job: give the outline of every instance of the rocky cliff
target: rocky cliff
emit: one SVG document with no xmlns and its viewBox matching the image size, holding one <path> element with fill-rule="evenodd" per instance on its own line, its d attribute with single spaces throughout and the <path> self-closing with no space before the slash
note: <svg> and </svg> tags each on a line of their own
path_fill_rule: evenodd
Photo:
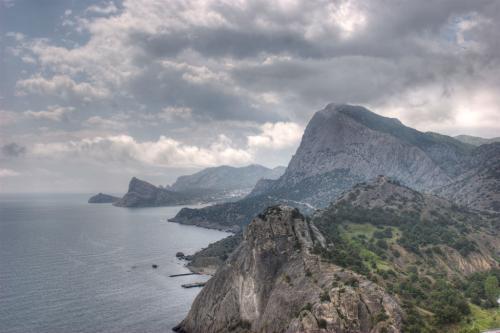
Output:
<svg viewBox="0 0 500 333">
<path fill-rule="evenodd" d="M 159 206 L 175 205 L 188 204 L 193 202 L 193 197 L 189 195 L 168 190 L 158 187 L 146 182 L 133 177 L 129 184 L 128 192 L 119 200 L 114 203 L 115 206 L 122 207 L 136 207 Z"/>
<path fill-rule="evenodd" d="M 97 194 L 89 198 L 88 203 L 113 203 L 119 200 L 121 198 L 114 196 L 111 195 L 100 193 Z"/>
<path fill-rule="evenodd" d="M 319 256 L 312 253 L 314 246 L 322 243 L 323 239 L 317 230 L 295 209 L 283 206 L 275 206 L 268 209 L 248 226 L 241 244 L 198 295 L 187 317 L 175 330 L 179 332 L 197 333 L 195 332 L 317 332 L 321 329 L 330 332 L 400 332 L 402 324 L 402 310 L 395 299 L 377 285 L 358 274 L 321 260 Z"/>
</svg>

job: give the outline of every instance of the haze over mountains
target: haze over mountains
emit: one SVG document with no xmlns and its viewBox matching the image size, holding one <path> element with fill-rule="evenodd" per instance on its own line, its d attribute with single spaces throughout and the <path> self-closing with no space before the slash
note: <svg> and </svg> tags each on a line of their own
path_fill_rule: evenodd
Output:
<svg viewBox="0 0 500 333">
<path fill-rule="evenodd" d="M 380 116 L 360 106 L 329 104 L 322 110 L 317 112 L 308 124 L 296 153 L 292 158 L 283 176 L 274 181 L 260 181 L 250 195 L 238 202 L 217 205 L 196 210 L 184 209 L 172 220 L 182 223 L 233 228 L 247 224 L 253 217 L 270 204 L 285 203 L 298 207 L 320 208 L 326 206 L 354 184 L 372 179 L 378 175 L 385 175 L 400 181 L 404 184 L 421 191 L 440 193 L 472 208 L 496 211 L 500 210 L 500 199 L 498 195 L 500 187 L 499 167 L 500 143 L 494 143 L 478 147 L 460 141 L 451 137 L 430 132 L 424 133 L 403 125 L 399 120 Z M 477 186 L 482 182 L 486 186 Z"/>
<path fill-rule="evenodd" d="M 179 177 L 171 186 L 162 187 L 154 185 L 140 179 L 133 177 L 129 184 L 128 192 L 119 200 L 115 202 L 115 206 L 124 207 L 166 206 L 173 205 L 190 204 L 204 202 L 231 201 L 242 197 L 250 192 L 257 182 L 261 179 L 275 179 L 283 174 L 285 167 L 278 167 L 270 169 L 260 165 L 253 165 L 241 167 L 222 166 L 204 169 L 194 174 Z"/>
<path fill-rule="evenodd" d="M 475 136 L 465 135 L 459 135 L 454 137 L 456 139 L 465 143 L 471 144 L 476 146 L 480 146 L 480 145 L 498 142 L 500 142 L 500 137 L 489 138 L 489 139 L 479 137 Z"/>
<path fill-rule="evenodd" d="M 237 190 L 245 190 L 249 191 L 254 188 L 255 184 L 262 179 L 277 179 L 283 174 L 286 168 L 281 166 L 270 169 L 260 165 L 254 164 L 244 167 L 239 167 L 223 166 L 208 168 L 202 170 L 194 174 L 179 177 L 171 186 L 165 187 L 171 190 L 180 192 L 187 191 L 193 191 L 201 189 L 206 190 L 232 191 Z"/>
</svg>

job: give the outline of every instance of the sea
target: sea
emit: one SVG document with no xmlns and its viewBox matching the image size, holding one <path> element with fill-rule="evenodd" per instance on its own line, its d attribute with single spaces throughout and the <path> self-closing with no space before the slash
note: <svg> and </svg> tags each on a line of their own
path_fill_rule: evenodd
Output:
<svg viewBox="0 0 500 333">
<path fill-rule="evenodd" d="M 167 222 L 183 207 L 135 208 L 118 208 L 108 204 L 87 204 L 88 195 L 76 194 L 0 194 L 0 333 L 7 333 L 138 332 L 168 332 L 184 318 L 200 288 L 183 289 L 180 284 L 204 281 L 210 277 L 197 275 L 172 278 L 168 275 L 189 272 L 185 267 L 185 262 L 176 258 L 175 254 L 179 251 L 190 254 L 228 235 L 224 232 Z M 151 265 L 159 265 L 156 270 Z"/>
</svg>

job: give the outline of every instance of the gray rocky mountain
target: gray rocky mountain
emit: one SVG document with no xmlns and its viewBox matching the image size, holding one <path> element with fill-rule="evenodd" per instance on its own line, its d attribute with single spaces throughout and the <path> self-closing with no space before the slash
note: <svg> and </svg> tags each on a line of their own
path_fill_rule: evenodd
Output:
<svg viewBox="0 0 500 333">
<path fill-rule="evenodd" d="M 109 195 L 107 194 L 99 193 L 89 198 L 88 203 L 113 203 L 119 200 L 120 198 L 115 196 Z"/>
<path fill-rule="evenodd" d="M 491 166 L 490 157 L 499 152 L 492 147 L 489 154 L 480 152 L 486 149 L 468 144 L 447 136 L 429 132 L 424 133 L 403 125 L 399 120 L 380 116 L 360 106 L 329 104 L 323 110 L 316 112 L 306 128 L 300 145 L 282 177 L 275 181 L 266 180 L 258 182 L 254 190 L 244 199 L 226 206 L 209 207 L 194 211 L 186 209 L 180 211 L 173 220 L 181 223 L 208 224 L 212 223 L 242 225 L 246 224 L 260 210 L 250 210 L 249 207 L 260 209 L 268 203 L 286 202 L 292 206 L 303 205 L 317 208 L 324 207 L 353 185 L 371 179 L 380 174 L 387 175 L 415 189 L 423 191 L 437 191 L 445 195 L 453 190 L 440 190 L 451 184 L 455 184 L 453 191 L 457 192 L 458 188 L 466 186 L 465 175 L 483 170 L 481 165 L 488 165 L 488 170 L 498 168 L 498 158 Z M 481 197 L 488 197 L 491 203 L 471 205 L 478 209 L 487 206 L 494 210 L 498 209 L 496 195 L 490 191 L 494 191 L 499 181 L 496 173 L 489 173 L 488 187 L 479 189 Z M 474 190 L 463 190 L 457 200 L 464 203 L 476 202 Z M 240 211 L 236 220 L 230 211 Z M 496 148 L 500 143 L 494 143 Z"/>
<path fill-rule="evenodd" d="M 129 184 L 128 192 L 119 200 L 114 203 L 115 206 L 122 207 L 136 207 L 159 206 L 189 204 L 193 202 L 193 197 L 184 193 L 180 193 L 164 189 L 133 177 Z"/>
</svg>

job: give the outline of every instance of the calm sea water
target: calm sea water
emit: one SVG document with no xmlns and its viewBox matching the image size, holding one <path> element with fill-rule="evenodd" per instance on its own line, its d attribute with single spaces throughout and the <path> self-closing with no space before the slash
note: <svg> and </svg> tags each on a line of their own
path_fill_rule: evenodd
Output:
<svg viewBox="0 0 500 333">
<path fill-rule="evenodd" d="M 227 235 L 226 233 L 167 222 L 181 207 L 130 209 L 118 208 L 105 204 L 86 204 L 88 195 L 0 195 L 0 332 L 38 333 L 103 332 L 167 332 L 185 316 L 199 288 L 183 289 L 180 284 L 205 280 L 203 276 L 192 276 L 169 278 L 169 274 L 188 272 L 181 261 L 174 257 L 177 250 L 189 254 Z M 152 264 L 160 265 L 158 269 L 152 269 Z"/>
</svg>

